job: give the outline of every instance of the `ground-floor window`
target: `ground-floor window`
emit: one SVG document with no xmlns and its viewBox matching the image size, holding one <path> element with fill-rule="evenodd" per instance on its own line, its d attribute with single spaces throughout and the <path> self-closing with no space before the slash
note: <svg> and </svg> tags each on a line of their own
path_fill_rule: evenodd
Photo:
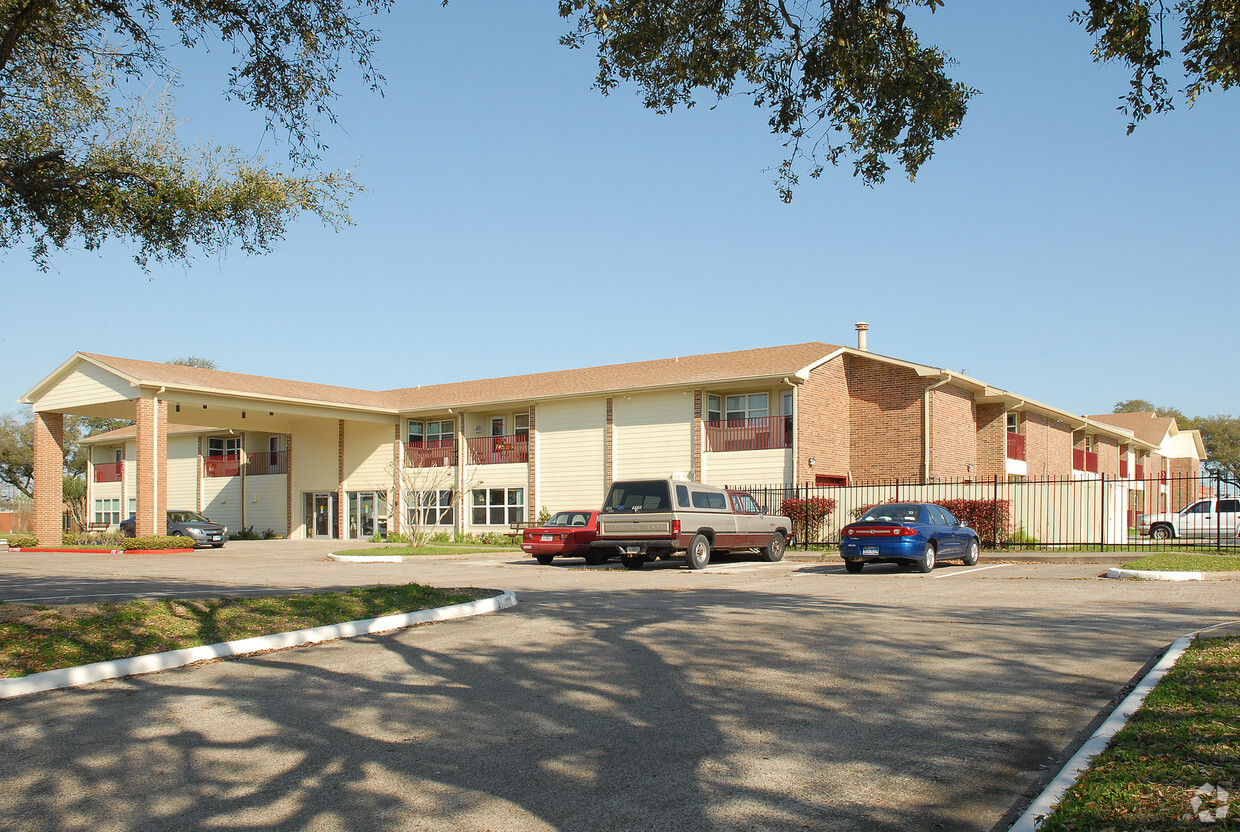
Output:
<svg viewBox="0 0 1240 832">
<path fill-rule="evenodd" d="M 471 499 L 471 525 L 505 525 L 525 521 L 525 505 L 524 488 L 473 489 Z"/>
<path fill-rule="evenodd" d="M 120 521 L 120 498 L 111 498 L 109 499 L 96 499 L 94 502 L 94 523 L 118 524 Z"/>
<path fill-rule="evenodd" d="M 454 522 L 452 503 L 453 490 L 426 490 L 424 491 L 409 491 L 406 496 L 407 520 L 411 526 L 434 526 L 438 525 L 451 526 Z"/>
</svg>

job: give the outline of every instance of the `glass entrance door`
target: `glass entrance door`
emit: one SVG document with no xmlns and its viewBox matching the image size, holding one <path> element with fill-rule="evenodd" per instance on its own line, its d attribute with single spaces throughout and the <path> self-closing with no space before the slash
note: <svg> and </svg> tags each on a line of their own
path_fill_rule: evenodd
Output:
<svg viewBox="0 0 1240 832">
<path fill-rule="evenodd" d="M 387 515 L 386 492 L 375 492 L 349 492 L 348 523 L 348 538 L 368 539 L 377 534 L 384 536 L 387 531 L 386 513 Z"/>
<path fill-rule="evenodd" d="M 336 536 L 337 524 L 337 499 L 335 493 L 327 492 L 306 493 L 304 506 L 306 534 L 312 538 L 330 538 Z"/>
</svg>

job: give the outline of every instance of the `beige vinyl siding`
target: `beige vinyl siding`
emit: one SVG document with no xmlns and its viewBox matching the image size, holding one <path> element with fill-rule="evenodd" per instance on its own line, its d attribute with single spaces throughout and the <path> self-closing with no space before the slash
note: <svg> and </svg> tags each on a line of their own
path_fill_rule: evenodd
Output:
<svg viewBox="0 0 1240 832">
<path fill-rule="evenodd" d="M 592 399 L 539 403 L 537 410 L 536 426 L 537 470 L 537 486 L 535 516 L 544 507 L 552 511 L 596 507 L 602 504 L 604 477 L 604 432 L 606 421 L 606 399 Z"/>
<path fill-rule="evenodd" d="M 203 481 L 203 507 L 201 513 L 212 521 L 228 526 L 231 532 L 241 528 L 241 501 L 242 493 L 240 477 L 206 477 Z"/>
<path fill-rule="evenodd" d="M 613 398 L 615 479 L 628 479 L 644 477 L 664 477 L 680 474 L 691 479 L 693 459 L 692 450 L 693 396 L 681 390 L 618 397 Z"/>
<path fill-rule="evenodd" d="M 286 534 L 287 519 L 286 514 L 286 477 L 282 475 L 265 475 L 246 478 L 245 526 L 250 527 L 260 534 L 268 530 L 274 531 L 282 536 Z"/>
<path fill-rule="evenodd" d="M 350 421 L 345 424 L 345 467 L 346 491 L 388 491 L 392 488 L 394 457 L 394 431 L 391 425 L 375 424 Z"/>
<path fill-rule="evenodd" d="M 36 403 L 36 409 L 42 411 L 71 410 L 76 407 L 134 399 L 139 392 L 133 386 L 95 365 L 83 362 L 78 367 L 41 396 Z"/>
<path fill-rule="evenodd" d="M 722 487 L 789 483 L 793 481 L 792 462 L 792 450 L 781 448 L 765 450 L 707 453 L 703 459 L 703 482 Z"/>
<path fill-rule="evenodd" d="M 172 510 L 198 510 L 198 487 L 197 480 L 198 450 L 198 436 L 169 436 L 167 448 L 167 509 Z"/>
<path fill-rule="evenodd" d="M 322 419 L 296 420 L 293 429 L 293 455 L 294 499 L 299 500 L 302 492 L 336 492 L 338 485 L 338 461 L 337 454 L 338 424 L 336 420 Z"/>
</svg>

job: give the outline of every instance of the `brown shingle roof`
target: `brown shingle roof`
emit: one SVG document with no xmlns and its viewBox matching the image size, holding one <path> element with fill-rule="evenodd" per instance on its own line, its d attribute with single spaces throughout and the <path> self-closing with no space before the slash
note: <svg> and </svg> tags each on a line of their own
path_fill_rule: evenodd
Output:
<svg viewBox="0 0 1240 832">
<path fill-rule="evenodd" d="M 1136 438 L 1155 446 L 1160 446 L 1175 423 L 1174 417 L 1159 417 L 1155 412 L 1137 412 L 1135 413 L 1116 413 L 1087 416 L 1092 420 L 1102 422 L 1132 431 Z"/>
<path fill-rule="evenodd" d="M 83 438 L 83 442 L 89 444 L 128 440 L 136 438 L 137 432 L 136 425 L 129 425 L 112 430 L 89 435 Z M 188 425 L 168 424 L 167 429 L 168 435 L 207 432 L 221 433 L 223 429 L 216 427 L 192 426 Z"/>
<path fill-rule="evenodd" d="M 85 357 L 129 377 L 150 384 L 201 389 L 397 411 L 431 409 L 677 385 L 794 374 L 819 362 L 841 348 L 816 341 L 802 344 L 664 359 L 382 391 L 373 391 L 85 353 Z"/>
</svg>

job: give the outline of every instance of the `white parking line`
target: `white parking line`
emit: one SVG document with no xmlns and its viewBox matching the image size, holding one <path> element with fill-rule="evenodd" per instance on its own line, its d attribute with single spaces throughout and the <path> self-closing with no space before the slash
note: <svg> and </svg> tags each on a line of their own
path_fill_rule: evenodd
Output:
<svg viewBox="0 0 1240 832">
<path fill-rule="evenodd" d="M 968 574 L 974 572 L 1003 567 L 1012 564 L 993 564 L 995 565 L 983 566 L 961 571 L 955 571 L 948 573 L 944 573 L 932 576 L 936 579 L 941 578 L 948 578 Z"/>
</svg>

